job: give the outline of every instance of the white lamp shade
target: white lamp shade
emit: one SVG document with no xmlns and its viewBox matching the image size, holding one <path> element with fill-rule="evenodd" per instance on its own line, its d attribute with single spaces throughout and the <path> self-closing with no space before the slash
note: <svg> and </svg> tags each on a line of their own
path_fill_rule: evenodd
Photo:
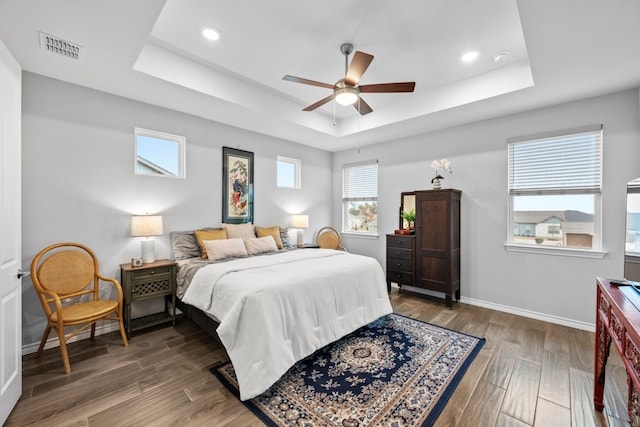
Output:
<svg viewBox="0 0 640 427">
<path fill-rule="evenodd" d="M 155 216 L 145 215 L 143 216 L 132 216 L 131 227 L 131 236 L 139 237 L 140 236 L 148 237 L 149 236 L 157 236 L 163 234 L 163 227 L 162 216 Z"/>
<path fill-rule="evenodd" d="M 309 219 L 308 215 L 293 215 L 292 220 L 292 227 L 297 228 L 308 228 L 309 224 Z"/>
<path fill-rule="evenodd" d="M 162 216 L 157 216 L 145 215 L 143 216 L 132 216 L 131 227 L 131 235 L 135 237 L 141 237 L 158 236 L 163 234 L 163 225 Z M 155 253 L 154 240 L 148 238 L 141 241 L 141 255 L 143 264 L 155 262 Z"/>
</svg>

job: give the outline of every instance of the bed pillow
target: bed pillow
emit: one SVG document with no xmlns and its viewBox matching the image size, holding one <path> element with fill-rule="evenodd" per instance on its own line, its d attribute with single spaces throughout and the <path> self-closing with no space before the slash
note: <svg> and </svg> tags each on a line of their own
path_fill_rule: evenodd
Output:
<svg viewBox="0 0 640 427">
<path fill-rule="evenodd" d="M 196 239 L 193 229 L 188 231 L 172 231 L 170 234 L 170 242 L 173 260 L 182 260 L 192 258 L 201 257 L 201 250 Z"/>
<path fill-rule="evenodd" d="M 280 237 L 280 226 L 264 227 L 260 227 L 256 226 L 255 228 L 257 237 L 259 238 L 262 237 L 271 236 L 274 240 L 278 249 L 283 249 L 283 243 Z"/>
<path fill-rule="evenodd" d="M 208 255 L 206 247 L 204 243 L 205 241 L 222 240 L 227 239 L 227 234 L 225 229 L 203 229 L 199 230 L 195 230 L 194 233 L 202 254 L 202 258 L 208 259 Z"/>
<path fill-rule="evenodd" d="M 277 252 L 278 250 L 275 240 L 272 236 L 264 236 L 266 237 L 254 238 L 245 238 L 243 239 L 247 254 L 250 255 L 255 255 L 263 253 Z"/>
<path fill-rule="evenodd" d="M 222 227 L 226 230 L 228 238 L 255 238 L 254 227 L 252 223 L 230 224 L 222 223 Z"/>
<path fill-rule="evenodd" d="M 205 240 L 204 244 L 206 248 L 207 254 L 209 260 L 217 260 L 236 257 L 245 257 L 248 255 L 242 238 L 233 238 L 231 239 Z"/>
<path fill-rule="evenodd" d="M 280 228 L 280 237 L 283 247 L 283 249 L 295 249 L 296 245 L 295 244 L 291 242 L 291 240 L 288 229 L 284 228 Z"/>
</svg>

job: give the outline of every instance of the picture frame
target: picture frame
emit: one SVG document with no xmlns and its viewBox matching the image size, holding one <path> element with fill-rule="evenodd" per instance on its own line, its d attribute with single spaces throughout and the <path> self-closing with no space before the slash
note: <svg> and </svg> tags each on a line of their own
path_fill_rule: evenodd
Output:
<svg viewBox="0 0 640 427">
<path fill-rule="evenodd" d="M 223 147 L 222 211 L 222 222 L 232 224 L 249 223 L 253 223 L 254 211 L 253 199 L 254 153 L 229 147 Z"/>
</svg>

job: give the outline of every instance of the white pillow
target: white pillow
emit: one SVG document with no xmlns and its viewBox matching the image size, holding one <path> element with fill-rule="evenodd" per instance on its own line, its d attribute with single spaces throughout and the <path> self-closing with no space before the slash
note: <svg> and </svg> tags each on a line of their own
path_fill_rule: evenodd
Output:
<svg viewBox="0 0 640 427">
<path fill-rule="evenodd" d="M 221 226 L 226 230 L 228 239 L 235 238 L 255 238 L 256 236 L 254 231 L 254 227 L 252 223 L 230 224 L 222 223 Z"/>
<path fill-rule="evenodd" d="M 245 247 L 246 245 L 246 250 L 249 255 L 256 255 L 261 253 L 276 252 L 278 251 L 277 245 L 274 238 L 270 235 L 258 238 L 243 238 Z"/>
<path fill-rule="evenodd" d="M 244 244 L 242 238 L 235 238 L 231 239 L 205 240 L 203 242 L 206 248 L 207 255 L 209 260 L 217 260 L 226 258 L 247 256 L 248 255 Z"/>
</svg>

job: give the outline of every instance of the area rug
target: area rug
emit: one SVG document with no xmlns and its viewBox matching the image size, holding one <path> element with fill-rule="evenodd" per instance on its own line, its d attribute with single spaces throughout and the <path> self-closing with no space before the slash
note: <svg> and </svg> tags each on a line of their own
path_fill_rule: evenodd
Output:
<svg viewBox="0 0 640 427">
<path fill-rule="evenodd" d="M 263 394 L 243 403 L 268 426 L 335 426 L 346 427 L 379 426 L 429 426 L 434 423 L 474 358 L 484 344 L 485 340 L 396 314 L 390 314 L 321 349 L 292 367 L 282 378 Z M 239 398 L 238 386 L 232 365 L 228 363 L 210 370 Z"/>
</svg>

